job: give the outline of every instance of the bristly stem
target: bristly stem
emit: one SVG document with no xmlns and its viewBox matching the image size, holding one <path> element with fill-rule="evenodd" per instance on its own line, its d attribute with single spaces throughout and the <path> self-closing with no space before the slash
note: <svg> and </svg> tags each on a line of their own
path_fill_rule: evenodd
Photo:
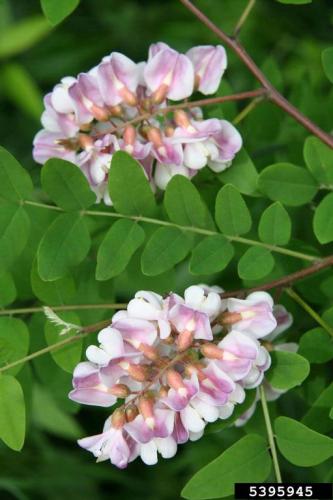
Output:
<svg viewBox="0 0 333 500">
<path fill-rule="evenodd" d="M 190 226 L 184 226 L 168 221 L 145 217 L 143 216 L 136 216 L 121 214 L 114 212 L 87 210 L 83 210 L 80 214 L 85 215 L 107 217 L 128 219 L 140 222 L 162 226 L 173 227 L 177 228 L 183 231 L 191 232 L 207 236 L 213 236 L 219 234 L 221 234 L 216 231 Z M 320 261 L 320 257 L 313 255 L 307 254 L 286 248 L 268 244 L 259 241 L 237 236 L 232 236 L 224 235 L 228 240 L 247 245 L 263 247 L 271 251 L 307 261 L 313 262 Z M 46 209 L 54 210 L 64 212 L 62 209 L 56 206 L 32 201 L 24 201 L 24 204 Z"/>
<path fill-rule="evenodd" d="M 318 313 L 312 309 L 310 305 L 305 302 L 292 288 L 288 288 L 285 290 L 287 294 L 305 310 L 316 322 L 332 336 L 333 336 L 333 329 L 326 321 L 322 319 Z"/>
<path fill-rule="evenodd" d="M 282 479 L 280 469 L 277 452 L 273 431 L 270 417 L 267 402 L 263 386 L 262 384 L 259 388 L 260 397 L 262 405 L 263 412 L 266 428 L 268 440 L 272 457 L 273 465 L 277 483 L 282 483 Z"/>
<path fill-rule="evenodd" d="M 324 131 L 302 113 L 282 95 L 278 91 L 266 77 L 241 44 L 235 38 L 228 35 L 215 24 L 198 8 L 189 0 L 180 0 L 180 2 L 202 22 L 212 32 L 230 48 L 233 50 L 266 91 L 268 99 L 287 113 L 313 134 L 330 147 L 333 148 L 333 137 Z"/>
</svg>

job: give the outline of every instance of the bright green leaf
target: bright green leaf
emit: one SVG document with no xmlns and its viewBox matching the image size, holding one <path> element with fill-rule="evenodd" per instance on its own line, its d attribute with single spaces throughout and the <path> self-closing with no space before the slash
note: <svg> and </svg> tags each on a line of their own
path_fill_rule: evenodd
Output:
<svg viewBox="0 0 333 500">
<path fill-rule="evenodd" d="M 55 203 L 66 211 L 82 210 L 87 208 L 96 202 L 96 196 L 92 191 L 86 178 L 80 169 L 75 165 L 67 161 L 57 158 L 51 158 L 46 163 L 42 169 L 41 174 L 41 182 L 43 188 Z"/>
<path fill-rule="evenodd" d="M 305 162 L 313 177 L 322 185 L 332 188 L 333 184 L 333 150 L 325 144 L 318 138 L 314 136 L 310 136 L 305 140 L 303 153 Z"/>
<path fill-rule="evenodd" d="M 266 243 L 276 245 L 285 245 L 289 242 L 291 235 L 291 220 L 288 213 L 281 203 L 275 202 L 264 211 L 260 219 L 258 231 L 261 240 Z"/>
<path fill-rule="evenodd" d="M 329 47 L 322 51 L 322 62 L 325 73 L 328 79 L 333 83 L 333 47 Z"/>
<path fill-rule="evenodd" d="M 333 456 L 333 439 L 316 432 L 297 421 L 290 418 L 281 416 L 276 419 L 274 424 L 278 448 L 282 454 L 287 460 L 295 465 L 302 467 L 310 467 L 315 466 Z"/>
<path fill-rule="evenodd" d="M 142 166 L 130 155 L 122 151 L 117 151 L 112 157 L 111 167 L 109 173 L 109 192 L 115 208 L 117 212 L 129 215 L 140 215 L 151 216 L 156 210 L 155 199 L 150 185 L 144 173 Z"/>
<path fill-rule="evenodd" d="M 235 236 L 247 233 L 251 228 L 252 222 L 251 215 L 243 198 L 239 191 L 230 184 L 228 184 L 220 189 L 216 198 L 215 213 L 215 218 L 218 226 L 223 233 L 231 236 Z"/>
<path fill-rule="evenodd" d="M 317 238 L 321 244 L 329 243 L 333 241 L 333 192 L 324 197 L 316 208 L 313 223 L 314 232 Z"/>
<path fill-rule="evenodd" d="M 221 271 L 226 267 L 231 260 L 234 254 L 234 249 L 231 243 L 222 235 L 215 235 L 213 236 L 208 236 L 199 243 L 193 251 L 190 263 L 190 271 L 194 274 L 210 274 Z"/>
<path fill-rule="evenodd" d="M 74 280 L 72 276 L 64 276 L 64 277 L 54 281 L 43 281 L 40 277 L 38 273 L 37 259 L 35 259 L 31 271 L 31 286 L 36 297 L 44 303 L 50 305 L 62 305 L 69 302 L 75 295 L 76 289 Z"/>
<path fill-rule="evenodd" d="M 323 328 L 317 327 L 303 334 L 300 340 L 299 349 L 298 353 L 303 356 L 311 363 L 324 363 L 332 359 L 333 359 L 333 339 Z"/>
<path fill-rule="evenodd" d="M 225 184 L 230 184 L 237 188 L 239 192 L 248 195 L 252 195 L 256 193 L 257 187 L 258 173 L 255 166 L 245 149 L 242 149 L 236 156 L 232 164 L 232 168 L 228 168 L 217 175 L 221 181 Z"/>
<path fill-rule="evenodd" d="M 75 367 L 80 362 L 82 351 L 82 340 L 77 340 L 74 342 L 70 343 L 59 349 L 54 350 L 50 353 L 56 364 L 66 371 L 72 373 Z M 45 337 L 46 341 L 49 346 L 61 341 L 74 336 L 78 333 L 72 330 L 60 337 L 61 327 L 49 321 L 45 322 Z M 60 318 L 69 323 L 76 325 L 80 325 L 79 317 L 74 312 L 66 311 L 58 314 Z"/>
<path fill-rule="evenodd" d="M 310 367 L 308 361 L 297 353 L 276 350 L 271 353 L 272 364 L 266 375 L 267 379 L 274 388 L 282 390 L 288 390 L 301 384 L 307 377 L 310 371 Z"/>
<path fill-rule="evenodd" d="M 25 324 L 22 320 L 8 316 L 0 317 L 0 365 L 4 366 L 20 359 L 26 356 L 29 348 L 29 331 Z M 8 370 L 8 374 L 16 375 L 22 367 L 22 363 Z"/>
<path fill-rule="evenodd" d="M 242 256 L 238 263 L 238 273 L 241 279 L 248 280 L 256 280 L 260 279 L 264 277 L 270 273 L 274 267 L 275 263 L 274 258 L 269 250 L 263 247 L 257 246 L 253 246 L 248 249 Z"/>
<path fill-rule="evenodd" d="M 0 147 L 0 197 L 1 197 L 9 201 L 15 202 L 27 199 L 31 195 L 33 188 L 32 182 L 28 173 L 10 153 L 4 148 Z"/>
<path fill-rule="evenodd" d="M 267 167 L 260 173 L 258 181 L 258 186 L 261 191 L 274 201 L 279 201 L 284 204 L 290 206 L 298 206 L 303 205 L 311 201 L 318 189 L 315 181 L 307 170 L 289 163 L 277 163 Z"/>
<path fill-rule="evenodd" d="M 266 441 L 260 435 L 250 434 L 243 437 L 225 451 L 218 457 L 196 473 L 185 486 L 181 493 L 183 498 L 191 500 L 199 500 L 221 498 L 234 494 L 234 484 L 237 482 L 264 482 L 267 478 L 271 469 L 271 462 Z"/>
<path fill-rule="evenodd" d="M 28 240 L 30 225 L 30 221 L 23 207 L 15 204 L 0 204 L 0 272 L 2 273 L 8 270 L 15 260 L 22 252 Z"/>
<path fill-rule="evenodd" d="M 99 248 L 97 256 L 96 280 L 107 280 L 120 274 L 126 267 L 135 251 L 141 246 L 145 238 L 144 230 L 136 222 L 124 219 L 116 221 L 107 233 Z"/>
<path fill-rule="evenodd" d="M 20 21 L 10 25 L 4 29 L 1 30 L 0 35 L 0 58 L 8 57 L 26 51 L 46 35 L 50 30 L 51 28 L 44 16 L 37 16 L 25 18 Z"/>
<path fill-rule="evenodd" d="M 161 227 L 155 231 L 144 249 L 141 260 L 142 270 L 143 273 L 149 276 L 154 276 L 162 273 L 174 267 L 176 264 L 184 259 L 190 250 L 190 241 L 186 235 L 182 231 L 177 228 L 169 227 Z"/>
<path fill-rule="evenodd" d="M 191 226 L 203 228 L 207 228 L 207 209 L 202 200 L 198 191 L 191 181 L 184 176 L 176 175 L 170 181 L 167 186 L 164 198 L 164 204 L 167 214 L 171 221 L 184 226 Z"/>
<path fill-rule="evenodd" d="M 85 222 L 80 214 L 74 213 L 69 213 L 58 216 L 45 233 L 39 245 L 37 256 L 38 262 L 38 270 L 41 278 L 45 281 L 54 281 L 66 275 L 71 267 L 79 264 L 85 258 L 89 251 L 90 245 L 90 236 Z"/>
<path fill-rule="evenodd" d="M 6 272 L 0 275 L 0 307 L 2 307 L 12 303 L 15 299 L 17 295 L 17 292 L 15 283 L 13 277 L 9 272 Z"/>
<path fill-rule="evenodd" d="M 2 439 L 7 446 L 16 451 L 18 451 L 22 449 L 24 443 L 25 433 L 25 405 L 23 392 L 20 384 L 14 377 L 7 375 L 1 375 L 0 378 L 0 439 Z"/>
<path fill-rule="evenodd" d="M 56 25 L 62 21 L 68 16 L 76 9 L 79 4 L 79 0 L 41 0 L 41 6 L 46 18 L 49 20 L 52 25 Z"/>
</svg>

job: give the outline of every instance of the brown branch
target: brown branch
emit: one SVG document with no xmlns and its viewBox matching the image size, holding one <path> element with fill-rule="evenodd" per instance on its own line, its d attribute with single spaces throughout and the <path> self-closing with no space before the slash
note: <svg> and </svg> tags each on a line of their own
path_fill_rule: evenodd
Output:
<svg viewBox="0 0 333 500">
<path fill-rule="evenodd" d="M 278 91 L 266 77 L 241 44 L 234 38 L 229 36 L 211 21 L 202 11 L 192 4 L 191 0 L 180 0 L 180 2 L 200 20 L 205 25 L 221 40 L 234 51 L 255 77 L 261 84 L 264 89 L 266 89 L 268 98 L 275 104 L 286 112 L 313 134 L 320 139 L 330 147 L 333 148 L 333 136 L 327 133 L 320 128 L 308 118 L 304 115 L 293 105 L 281 95 Z"/>
<path fill-rule="evenodd" d="M 221 293 L 221 297 L 224 298 L 233 297 L 237 296 L 242 295 L 256 291 L 266 291 L 271 289 L 276 288 L 286 287 L 292 284 L 318 272 L 329 267 L 333 266 L 333 255 L 319 261 L 315 263 L 311 266 L 301 270 L 295 272 L 273 281 L 252 288 L 246 289 L 242 289 L 231 291 Z"/>
</svg>

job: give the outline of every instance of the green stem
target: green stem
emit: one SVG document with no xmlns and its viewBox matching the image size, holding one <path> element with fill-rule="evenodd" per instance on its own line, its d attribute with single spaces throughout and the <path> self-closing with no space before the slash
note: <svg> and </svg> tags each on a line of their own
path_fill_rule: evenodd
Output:
<svg viewBox="0 0 333 500">
<path fill-rule="evenodd" d="M 234 37 L 237 38 L 243 25 L 247 19 L 253 8 L 255 4 L 256 0 L 249 0 L 249 1 L 238 21 L 236 26 L 234 30 Z"/>
<path fill-rule="evenodd" d="M 257 105 L 264 99 L 261 97 L 257 97 L 259 98 L 254 99 L 245 107 L 242 110 L 233 120 L 232 123 L 236 125 L 242 121 L 249 113 L 257 107 Z"/>
<path fill-rule="evenodd" d="M 177 228 L 183 231 L 191 232 L 202 235 L 209 236 L 220 234 L 216 231 L 190 226 L 185 226 L 167 221 L 147 217 L 122 214 L 104 211 L 82 210 L 81 215 L 96 216 L 129 219 L 134 221 L 157 225 Z M 307 254 L 282 247 L 268 244 L 258 241 L 236 236 L 232 236 L 224 235 L 228 240 L 252 246 L 261 246 L 274 252 L 279 253 L 300 259 L 312 262 L 320 260 L 317 256 Z M 24 201 L 25 204 L 41 208 L 65 212 L 60 208 L 52 205 L 31 201 Z"/>
<path fill-rule="evenodd" d="M 314 320 L 332 336 L 333 336 L 333 330 L 327 322 L 321 318 L 319 314 L 311 308 L 311 306 L 304 301 L 292 288 L 287 288 L 285 291 L 288 295 L 304 309 Z"/>
<path fill-rule="evenodd" d="M 82 304 L 78 305 L 74 305 L 52 306 L 48 306 L 54 311 L 61 311 L 82 310 L 105 309 L 126 309 L 127 304 Z M 37 307 L 18 308 L 10 309 L 6 309 L 0 310 L 0 316 L 9 315 L 22 314 L 26 314 L 38 312 L 44 312 L 44 306 L 35 306 Z"/>
<path fill-rule="evenodd" d="M 277 482 L 282 484 L 282 479 L 280 469 L 275 441 L 269 412 L 263 385 L 261 385 L 259 389 L 262 406 L 263 412 L 266 428 L 268 440 L 271 452 L 274 470 Z"/>
</svg>

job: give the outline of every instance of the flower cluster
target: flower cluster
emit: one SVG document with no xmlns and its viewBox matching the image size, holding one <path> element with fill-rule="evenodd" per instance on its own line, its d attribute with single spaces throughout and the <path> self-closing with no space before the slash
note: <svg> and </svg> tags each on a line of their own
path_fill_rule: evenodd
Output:
<svg viewBox="0 0 333 500">
<path fill-rule="evenodd" d="M 118 403 L 117 408 L 107 420 L 101 434 L 79 440 L 79 445 L 93 453 L 98 461 L 110 459 L 111 463 L 121 468 L 125 467 L 139 455 L 146 464 L 156 464 L 158 451 L 165 459 L 174 456 L 178 445 L 201 437 L 207 423 L 230 417 L 236 405 L 244 401 L 246 389 L 258 387 L 263 382 L 264 372 L 270 367 L 270 355 L 265 346 L 265 339 L 279 328 L 276 315 L 281 309 L 275 309 L 271 296 L 264 292 L 253 292 L 244 300 L 233 298 L 223 299 L 222 288 L 200 285 L 187 288 L 183 297 L 171 292 L 166 298 L 149 291 L 139 291 L 129 303 L 126 310 L 117 312 L 113 317 L 111 324 L 98 334 L 99 347 L 92 345 L 88 347 L 86 354 L 88 360 L 79 364 L 74 371 L 73 388 L 69 396 L 74 401 L 85 404 L 108 407 Z"/>
<path fill-rule="evenodd" d="M 192 48 L 185 54 L 181 54 L 160 41 L 150 47 L 147 62 L 136 63 L 120 53 L 114 52 L 103 58 L 100 64 L 86 73 L 79 74 L 77 78 L 64 77 L 44 99 L 45 110 L 41 119 L 44 128 L 35 136 L 33 155 L 35 160 L 42 164 L 51 157 L 59 157 L 75 163 L 83 171 L 98 199 L 111 204 L 107 189 L 107 180 L 112 154 L 120 149 L 126 151 L 139 161 L 153 188 L 157 187 L 164 189 L 173 175 L 179 174 L 190 178 L 207 165 L 215 172 L 220 172 L 230 165 L 232 160 L 241 147 L 242 141 L 239 132 L 227 120 L 211 119 L 204 120 L 200 108 L 193 108 L 187 112 L 180 109 L 167 115 L 168 100 L 177 101 L 189 98 L 196 90 L 206 95 L 216 93 L 227 64 L 226 52 L 222 46 L 200 46 Z"/>
</svg>

